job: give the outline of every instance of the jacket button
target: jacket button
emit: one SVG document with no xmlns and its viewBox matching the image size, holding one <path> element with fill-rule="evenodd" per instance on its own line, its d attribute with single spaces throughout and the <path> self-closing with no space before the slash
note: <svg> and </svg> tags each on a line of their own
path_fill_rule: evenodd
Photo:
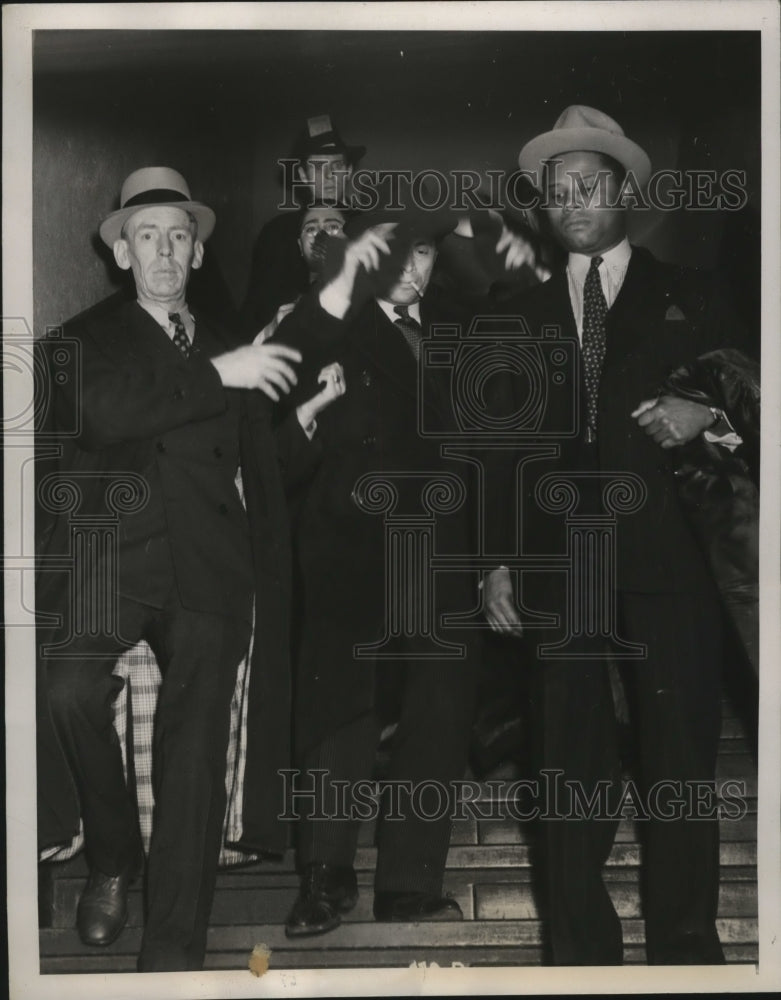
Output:
<svg viewBox="0 0 781 1000">
<path fill-rule="evenodd" d="M 217 446 L 213 449 L 214 456 L 218 459 L 222 457 L 223 453 L 221 447 Z"/>
<path fill-rule="evenodd" d="M 367 387 L 371 386 L 372 382 L 372 375 L 368 370 L 364 370 L 361 374 L 361 381 L 364 386 Z"/>
<path fill-rule="evenodd" d="M 183 398 L 184 394 L 180 387 L 176 387 L 173 392 L 173 398 L 177 400 L 181 400 Z"/>
<path fill-rule="evenodd" d="M 219 512 L 223 515 L 227 515 L 228 511 L 227 505 L 223 503 L 221 503 L 218 508 Z"/>
<path fill-rule="evenodd" d="M 156 441 L 156 448 L 159 453 L 165 453 L 166 449 L 164 444 L 162 441 L 158 441 L 157 443 Z"/>
</svg>

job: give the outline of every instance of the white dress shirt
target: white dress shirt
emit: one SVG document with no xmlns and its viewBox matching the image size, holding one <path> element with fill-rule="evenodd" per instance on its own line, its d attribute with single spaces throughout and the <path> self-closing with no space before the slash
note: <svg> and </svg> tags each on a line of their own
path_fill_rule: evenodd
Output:
<svg viewBox="0 0 781 1000">
<path fill-rule="evenodd" d="M 626 236 L 618 245 L 599 255 L 604 259 L 599 267 L 599 274 L 608 309 L 612 306 L 622 287 L 631 255 L 632 249 Z M 570 299 L 575 320 L 579 339 L 582 344 L 584 285 L 591 263 L 591 256 L 571 252 L 568 259 L 567 272 Z"/>
</svg>

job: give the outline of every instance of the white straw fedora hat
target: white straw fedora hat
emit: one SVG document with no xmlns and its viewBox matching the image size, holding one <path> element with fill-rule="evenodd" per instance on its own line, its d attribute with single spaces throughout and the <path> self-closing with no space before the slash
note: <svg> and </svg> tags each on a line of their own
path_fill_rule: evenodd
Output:
<svg viewBox="0 0 781 1000">
<path fill-rule="evenodd" d="M 520 153 L 518 160 L 520 168 L 531 173 L 536 180 L 537 187 L 541 187 L 543 163 L 567 152 L 583 151 L 604 153 L 612 157 L 633 173 L 638 185 L 643 186 L 648 181 L 651 171 L 651 163 L 649 157 L 641 147 L 626 137 L 621 127 L 611 118 L 599 110 L 583 105 L 572 105 L 564 110 L 551 130 L 536 137 L 525 144 Z"/>
<path fill-rule="evenodd" d="M 121 229 L 126 220 L 141 208 L 152 206 L 170 206 L 184 209 L 195 218 L 198 226 L 197 238 L 203 243 L 212 232 L 217 218 L 213 210 L 202 204 L 192 201 L 188 185 L 182 175 L 169 167 L 144 167 L 133 172 L 126 179 L 121 189 L 120 209 L 109 214 L 102 222 L 99 231 L 102 239 L 110 248 L 121 235 Z"/>
</svg>

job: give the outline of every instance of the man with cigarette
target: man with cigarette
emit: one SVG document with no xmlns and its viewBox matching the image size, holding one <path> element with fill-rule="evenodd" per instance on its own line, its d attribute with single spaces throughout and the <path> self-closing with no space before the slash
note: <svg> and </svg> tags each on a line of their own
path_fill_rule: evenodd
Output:
<svg viewBox="0 0 781 1000">
<path fill-rule="evenodd" d="M 382 642 L 386 627 L 386 580 L 400 554 L 385 551 L 383 518 L 362 508 L 361 477 L 374 476 L 396 493 L 398 513 L 417 514 L 427 482 L 446 475 L 464 482 L 464 464 L 441 457 L 438 445 L 420 435 L 418 409 L 426 407 L 428 419 L 448 428 L 453 420 L 447 393 L 431 371 L 418 380 L 419 347 L 435 322 L 457 323 L 462 318 L 428 292 L 439 236 L 451 230 L 456 220 L 434 221 L 423 214 L 396 224 L 389 215 L 356 221 L 384 242 L 379 270 L 372 284 L 360 273 L 350 297 L 343 301 L 342 341 L 331 357 L 343 365 L 348 391 L 319 421 L 324 457 L 301 505 L 297 538 L 303 615 L 297 660 L 295 726 L 297 761 L 302 770 L 297 785 L 299 895 L 285 923 L 287 936 L 300 937 L 330 932 L 356 903 L 358 892 L 354 860 L 361 817 L 356 790 L 372 778 L 374 758 L 384 728 L 398 724 L 390 743 L 386 788 L 408 788 L 397 818 L 380 818 L 377 834 L 378 856 L 374 888 L 374 917 L 380 921 L 461 920 L 460 905 L 442 891 L 451 827 L 449 808 L 434 818 L 436 798 L 424 800 L 425 818 L 409 799 L 409 790 L 430 782 L 447 797 L 452 782 L 463 777 L 471 733 L 476 673 L 470 642 L 457 634 L 465 649 L 459 659 L 415 632 L 391 635 L 386 647 Z M 438 622 L 442 612 L 468 611 L 475 601 L 463 574 L 446 574 L 438 581 L 434 607 L 418 582 L 405 576 L 405 602 L 418 614 Z M 436 518 L 437 541 L 444 552 L 468 552 L 470 526 L 467 505 Z M 283 343 L 303 343 L 313 325 L 326 323 L 300 306 L 280 324 L 276 339 Z M 340 787 L 346 791 L 348 815 L 340 814 Z"/>
</svg>

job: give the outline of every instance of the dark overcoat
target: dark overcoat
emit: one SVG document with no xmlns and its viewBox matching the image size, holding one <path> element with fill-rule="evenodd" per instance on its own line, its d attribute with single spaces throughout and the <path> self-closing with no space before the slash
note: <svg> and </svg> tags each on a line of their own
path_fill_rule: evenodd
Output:
<svg viewBox="0 0 781 1000">
<path fill-rule="evenodd" d="M 296 552 L 301 585 L 300 625 L 296 627 L 296 746 L 302 752 L 328 732 L 374 706 L 379 672 L 395 669 L 355 655 L 355 647 L 381 641 L 387 633 L 386 588 L 390 557 L 386 554 L 386 521 L 401 516 L 426 517 L 421 492 L 441 472 L 455 477 L 463 486 L 463 502 L 454 510 L 433 516 L 435 555 L 457 555 L 466 561 L 474 543 L 473 496 L 469 463 L 442 456 L 441 442 L 457 440 L 448 372 L 427 370 L 419 380 L 418 366 L 403 336 L 373 299 L 340 324 L 308 299 L 281 324 L 276 339 L 299 346 L 306 355 L 313 329 L 320 331 L 320 341 L 330 345 L 308 355 L 315 368 L 335 359 L 343 365 L 348 391 L 318 417 L 323 459 L 297 507 Z M 442 615 L 472 610 L 476 602 L 475 577 L 462 570 L 435 574 L 434 620 Z M 371 473 L 387 479 L 399 493 L 394 509 L 372 513 L 360 505 L 357 483 Z M 424 338 L 435 323 L 457 324 L 462 319 L 446 304 L 428 296 L 420 303 Z M 424 647 L 411 636 L 404 647 L 404 658 L 413 662 Z M 445 643 L 464 640 L 446 627 L 438 633 Z M 447 660 L 455 673 L 467 670 L 464 659 Z M 405 592 L 409 600 L 421 600 L 412 583 Z"/>
<path fill-rule="evenodd" d="M 40 569 L 36 594 L 39 612 L 62 615 L 68 599 L 68 574 L 52 570 L 51 558 L 70 553 L 72 519 L 57 512 L 50 488 L 58 477 L 78 481 L 78 515 L 94 522 L 105 515 L 116 521 L 116 506 L 106 504 L 112 482 L 134 477 L 146 484 L 148 499 L 137 511 L 119 514 L 119 592 L 155 605 L 161 597 L 144 571 L 144 539 L 164 529 L 170 543 L 178 591 L 185 607 L 249 620 L 255 595 L 255 634 L 249 691 L 247 760 L 244 788 L 242 846 L 280 852 L 286 845 L 286 827 L 276 819 L 282 808 L 278 770 L 289 765 L 291 689 L 289 655 L 291 556 L 283 473 L 288 469 L 293 476 L 315 458 L 315 451 L 294 419 L 273 432 L 270 403 L 262 393 L 225 390 L 209 357 L 234 346 L 197 311 L 194 351 L 186 361 L 155 321 L 134 301 L 94 309 L 65 327 L 62 343 L 70 358 L 48 382 L 53 395 L 40 436 L 58 444 L 59 456 L 44 462 L 39 474 L 37 537 Z M 39 835 L 41 848 L 68 841 L 78 829 L 78 802 L 49 715 L 43 676 L 38 695 L 39 780 Z M 215 444 L 228 410 L 238 414 L 239 440 L 228 434 L 228 447 Z M 241 462 L 246 514 L 233 481 L 236 458 Z M 52 344 L 41 348 L 42 357 L 52 359 Z"/>
</svg>

